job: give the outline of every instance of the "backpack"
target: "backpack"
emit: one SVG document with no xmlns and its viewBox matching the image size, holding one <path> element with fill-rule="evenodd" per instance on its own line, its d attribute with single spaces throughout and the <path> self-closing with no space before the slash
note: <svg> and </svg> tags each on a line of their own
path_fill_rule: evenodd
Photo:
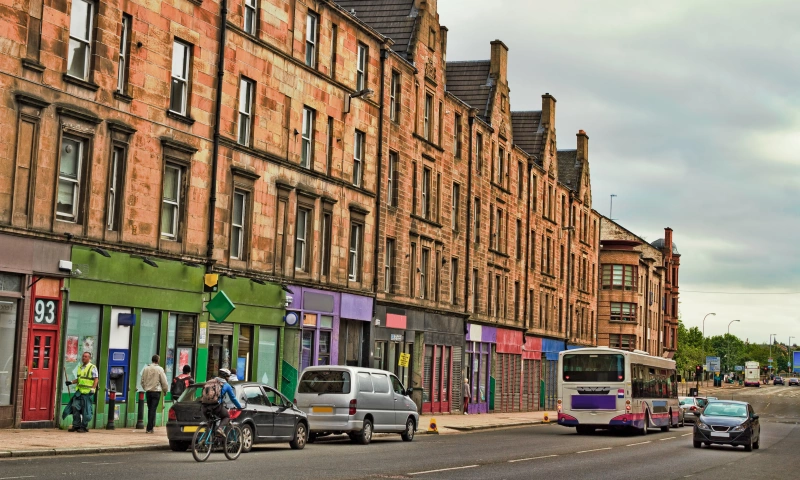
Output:
<svg viewBox="0 0 800 480">
<path fill-rule="evenodd" d="M 181 374 L 173 379 L 170 391 L 172 395 L 173 400 L 177 400 L 190 384 L 190 375 L 186 374 Z"/>
<path fill-rule="evenodd" d="M 202 393 L 201 399 L 201 403 L 206 404 L 212 404 L 219 403 L 220 401 L 222 386 L 222 382 L 218 378 L 214 378 L 205 383 Z"/>
</svg>

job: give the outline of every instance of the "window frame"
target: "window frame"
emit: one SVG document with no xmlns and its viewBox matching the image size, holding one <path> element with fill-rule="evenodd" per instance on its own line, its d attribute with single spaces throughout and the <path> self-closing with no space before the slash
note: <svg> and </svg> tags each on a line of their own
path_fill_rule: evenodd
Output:
<svg viewBox="0 0 800 480">
<path fill-rule="evenodd" d="M 354 146 L 353 179 L 353 185 L 362 189 L 363 177 L 363 164 L 364 160 L 363 158 L 364 154 L 366 134 L 359 130 L 355 130 L 354 137 Z"/>
<path fill-rule="evenodd" d="M 298 206 L 296 211 L 295 226 L 294 271 L 310 273 L 310 267 L 311 263 L 310 254 L 310 244 L 309 240 L 311 229 L 309 228 L 311 223 L 313 223 L 313 210 L 304 206 Z M 301 225 L 301 215 L 304 219 Z"/>
<path fill-rule="evenodd" d="M 431 193 L 432 169 L 423 166 L 421 190 L 421 197 L 422 217 L 429 220 L 431 216 L 431 206 L 430 202 L 431 198 Z"/>
<path fill-rule="evenodd" d="M 127 155 L 127 147 L 117 144 L 112 144 L 112 149 L 109 167 L 109 176 L 107 194 L 106 231 L 119 231 L 121 216 L 121 204 L 123 196 L 125 172 L 125 166 Z"/>
<path fill-rule="evenodd" d="M 255 81 L 243 76 L 240 77 L 238 118 L 237 135 L 237 142 L 241 145 L 250 147 L 252 139 L 252 126 L 254 99 L 254 95 L 256 87 Z"/>
<path fill-rule="evenodd" d="M 423 113 L 423 138 L 430 142 L 432 133 L 431 122 L 431 118 L 433 106 L 433 95 L 426 91 L 424 100 Z"/>
<path fill-rule="evenodd" d="M 129 75 L 130 49 L 130 38 L 132 30 L 132 25 L 133 19 L 131 15 L 123 13 L 121 21 L 120 52 L 119 51 L 117 74 L 118 75 L 116 92 L 125 95 L 127 90 Z"/>
<path fill-rule="evenodd" d="M 58 175 L 56 185 L 56 220 L 72 223 L 80 223 L 82 219 L 81 198 L 84 192 L 85 169 L 89 162 L 89 158 L 87 158 L 87 151 L 89 148 L 89 139 L 78 135 L 74 135 L 67 133 L 63 133 L 61 139 L 61 144 L 59 152 Z M 62 169 L 65 146 L 65 141 L 74 142 L 78 147 L 78 151 L 76 154 L 77 165 L 76 165 L 74 178 L 70 175 L 65 176 Z M 59 190 L 62 182 L 71 184 L 72 188 L 72 213 L 68 214 L 59 212 L 58 205 Z"/>
<path fill-rule="evenodd" d="M 455 112 L 454 119 L 454 155 L 456 159 L 461 159 L 462 155 L 462 118 L 461 114 Z"/>
<path fill-rule="evenodd" d="M 172 55 L 171 78 L 170 94 L 169 111 L 184 117 L 189 116 L 189 103 L 190 97 L 189 93 L 191 81 L 191 61 L 193 53 L 193 45 L 174 37 L 173 42 Z M 175 77 L 175 56 L 177 52 L 176 47 L 178 46 L 182 47 L 183 51 L 186 55 L 183 59 L 183 65 L 181 74 L 185 77 Z M 176 82 L 181 83 L 183 87 L 181 91 L 181 110 L 177 110 L 173 109 L 173 88 Z"/>
<path fill-rule="evenodd" d="M 91 68 L 93 52 L 93 41 L 95 25 L 95 15 L 96 5 L 93 1 L 87 0 L 73 0 L 70 7 L 68 40 L 67 68 L 66 72 L 68 76 L 85 81 L 89 81 L 91 74 Z M 87 38 L 84 38 L 76 36 L 78 32 L 73 32 L 72 24 L 73 19 L 74 7 L 79 2 L 85 4 L 87 8 L 86 22 L 81 25 L 86 25 L 86 30 Z M 75 76 L 71 71 L 71 65 L 74 58 L 72 53 L 73 49 L 68 47 L 73 41 L 81 45 L 85 55 L 82 76 Z"/>
<path fill-rule="evenodd" d="M 357 49 L 356 81 L 356 92 L 361 91 L 365 89 L 367 85 L 367 71 L 369 52 L 368 46 L 363 43 L 359 42 Z"/>
<path fill-rule="evenodd" d="M 318 63 L 317 59 L 319 36 L 319 15 L 310 10 L 307 13 L 306 24 L 305 45 L 306 49 L 305 54 L 305 65 L 311 68 L 317 68 Z"/>
<path fill-rule="evenodd" d="M 454 232 L 459 232 L 460 210 L 460 184 L 456 182 L 453 182 L 452 190 L 451 207 L 451 226 Z"/>
<path fill-rule="evenodd" d="M 181 164 L 169 161 L 165 161 L 163 169 L 162 182 L 161 220 L 159 226 L 161 238 L 177 241 L 180 237 L 181 232 L 180 228 L 181 224 L 181 211 L 183 204 L 183 183 L 185 179 L 185 172 L 186 168 Z M 177 178 L 175 187 L 176 197 L 174 200 L 165 198 L 166 184 L 166 173 L 169 168 L 177 171 Z M 170 205 L 174 212 L 172 226 L 174 233 L 163 232 L 163 225 L 164 209 L 166 205 Z"/>
<path fill-rule="evenodd" d="M 450 301 L 453 306 L 458 305 L 458 298 L 457 294 L 458 282 L 458 272 L 459 266 L 457 257 L 451 257 L 450 262 Z"/>
<path fill-rule="evenodd" d="M 637 323 L 638 319 L 637 320 L 638 307 L 636 303 L 624 302 L 610 302 L 610 310 L 609 318 L 611 322 L 633 323 Z"/>
<path fill-rule="evenodd" d="M 301 136 L 301 158 L 300 167 L 313 170 L 314 150 L 314 130 L 316 113 L 315 110 L 307 106 L 304 106 L 302 115 Z"/>
<path fill-rule="evenodd" d="M 396 270 L 396 239 L 387 236 L 386 241 L 386 245 L 384 255 L 384 293 L 394 293 L 395 289 L 394 289 Z"/>
<path fill-rule="evenodd" d="M 231 215 L 231 228 L 229 254 L 229 258 L 236 260 L 245 260 L 246 237 L 247 227 L 247 209 L 249 192 L 235 188 L 232 196 Z M 235 216 L 237 197 L 241 197 L 242 206 L 241 211 L 241 217 L 238 225 Z M 240 232 L 238 246 L 238 254 L 234 256 L 234 230 L 238 228 Z"/>
<path fill-rule="evenodd" d="M 258 31 L 258 0 L 244 0 L 243 14 L 242 18 L 243 24 L 243 31 L 248 34 L 255 36 Z M 248 24 L 248 13 L 251 13 L 250 22 Z"/>
<path fill-rule="evenodd" d="M 431 249 L 426 247 L 422 247 L 420 259 L 420 296 L 419 298 L 423 300 L 427 299 L 428 295 L 427 268 L 428 269 L 430 265 L 430 255 Z"/>
<path fill-rule="evenodd" d="M 321 239 L 320 266 L 320 274 L 326 277 L 330 275 L 332 239 L 332 221 L 333 215 L 332 210 L 325 209 L 325 205 L 323 206 L 322 223 L 320 233 L 322 237 Z"/>
<path fill-rule="evenodd" d="M 398 171 L 397 168 L 399 164 L 399 156 L 398 152 L 390 151 L 389 154 L 388 170 L 387 175 L 387 205 L 391 207 L 398 207 L 399 185 Z"/>
<path fill-rule="evenodd" d="M 397 70 L 392 70 L 391 74 L 390 89 L 390 120 L 398 124 L 400 120 L 401 98 L 401 75 Z"/>
<path fill-rule="evenodd" d="M 633 265 L 601 264 L 601 290 L 615 290 L 636 291 L 638 278 L 638 266 Z M 619 278 L 620 283 L 615 283 L 615 277 Z M 626 279 L 630 279 L 630 284 L 626 286 Z M 620 269 L 618 275 L 616 266 Z"/>
<path fill-rule="evenodd" d="M 351 219 L 350 226 L 350 233 L 348 253 L 348 281 L 357 282 L 361 281 L 361 268 L 363 241 L 363 230 L 364 224 Z"/>
</svg>

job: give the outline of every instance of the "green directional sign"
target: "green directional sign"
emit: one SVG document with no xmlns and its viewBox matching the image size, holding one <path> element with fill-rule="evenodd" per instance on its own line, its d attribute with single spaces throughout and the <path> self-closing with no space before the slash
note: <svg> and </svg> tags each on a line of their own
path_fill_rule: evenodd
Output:
<svg viewBox="0 0 800 480">
<path fill-rule="evenodd" d="M 221 323 L 233 312 L 236 307 L 234 304 L 223 291 L 219 291 L 214 297 L 205 307 L 216 322 Z"/>
</svg>

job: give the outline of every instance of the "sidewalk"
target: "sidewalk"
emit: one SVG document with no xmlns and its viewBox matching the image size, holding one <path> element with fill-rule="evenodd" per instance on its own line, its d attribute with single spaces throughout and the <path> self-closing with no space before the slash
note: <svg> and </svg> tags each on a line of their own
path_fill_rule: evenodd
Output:
<svg viewBox="0 0 800 480">
<path fill-rule="evenodd" d="M 157 427 L 154 434 L 145 434 L 143 430 L 136 430 L 128 428 L 119 428 L 115 430 L 93 429 L 86 433 L 70 433 L 65 430 L 51 429 L 28 429 L 24 430 L 0 429 L 0 459 L 5 458 L 108 453 L 143 450 L 160 450 L 169 448 L 165 427 Z M 545 412 L 522 412 L 522 413 L 466 415 L 429 415 L 421 416 L 417 434 L 425 434 L 434 417 L 440 434 L 451 434 L 497 428 L 525 426 L 542 424 Z M 556 412 L 548 412 L 550 422 L 554 423 L 557 417 Z"/>
<path fill-rule="evenodd" d="M 144 434 L 145 430 L 136 430 L 129 428 L 122 428 L 114 430 L 92 429 L 87 433 L 77 433 L 56 429 L 0 429 L 0 458 L 63 455 L 109 453 L 124 451 L 169 449 L 165 427 L 157 427 L 154 434 Z"/>
</svg>

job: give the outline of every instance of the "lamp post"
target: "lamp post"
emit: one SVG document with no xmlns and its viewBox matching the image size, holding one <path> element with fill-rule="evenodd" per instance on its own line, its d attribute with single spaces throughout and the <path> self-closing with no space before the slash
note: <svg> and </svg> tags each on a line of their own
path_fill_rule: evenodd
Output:
<svg viewBox="0 0 800 480">
<path fill-rule="evenodd" d="M 730 341 L 728 337 L 727 344 L 728 356 L 728 360 L 726 361 L 730 362 Z M 738 319 L 730 321 L 728 327 L 728 336 L 730 336 L 730 327 L 732 323 L 736 322 L 740 322 L 740 320 Z"/>
<path fill-rule="evenodd" d="M 709 313 L 704 316 L 702 324 L 702 328 L 703 342 L 702 347 L 703 355 L 705 358 L 707 354 L 706 347 L 706 339 L 705 335 L 704 330 L 705 321 L 708 316 L 716 316 L 716 313 Z"/>
<path fill-rule="evenodd" d="M 771 370 L 771 362 L 773 358 L 772 355 L 772 348 L 774 341 L 777 337 L 777 334 L 770 334 L 769 347 L 768 369 L 769 370 Z M 769 371 L 768 374 L 772 373 L 773 372 Z"/>
<path fill-rule="evenodd" d="M 791 342 L 794 337 L 795 339 L 794 335 L 789 337 L 789 341 L 787 344 L 787 355 L 789 356 L 790 368 L 789 374 L 793 373 L 793 355 L 791 349 Z"/>
</svg>

